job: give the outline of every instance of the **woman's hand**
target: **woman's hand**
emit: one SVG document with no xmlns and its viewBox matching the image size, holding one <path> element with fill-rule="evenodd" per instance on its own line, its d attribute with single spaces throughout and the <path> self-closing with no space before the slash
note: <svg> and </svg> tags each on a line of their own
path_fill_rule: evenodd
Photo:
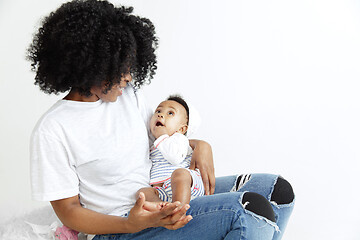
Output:
<svg viewBox="0 0 360 240">
<path fill-rule="evenodd" d="M 128 232 L 137 232 L 150 227 L 164 227 L 171 230 L 175 230 L 184 226 L 193 218 L 189 215 L 186 216 L 186 211 L 191 207 L 187 204 L 180 207 L 180 202 L 169 203 L 157 202 L 149 202 L 145 200 L 145 195 L 140 191 L 139 197 L 136 202 L 134 206 L 131 210 L 127 220 Z"/>
<path fill-rule="evenodd" d="M 194 170 L 196 168 L 200 170 L 201 175 L 204 185 L 205 195 L 210 195 L 214 193 L 215 187 L 215 181 L 214 168 L 212 150 L 210 144 L 204 141 L 198 140 L 190 140 L 190 145 L 193 149 L 193 153 L 190 168 Z"/>
</svg>

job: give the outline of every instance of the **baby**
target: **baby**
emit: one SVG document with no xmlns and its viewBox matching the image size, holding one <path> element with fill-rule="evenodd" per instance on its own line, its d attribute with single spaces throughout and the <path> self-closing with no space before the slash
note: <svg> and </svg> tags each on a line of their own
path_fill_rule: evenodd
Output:
<svg viewBox="0 0 360 240">
<path fill-rule="evenodd" d="M 195 197 L 204 195 L 204 188 L 201 176 L 198 170 L 189 170 L 192 154 L 192 150 L 189 144 L 189 139 L 185 136 L 189 130 L 189 121 L 193 120 L 189 114 L 189 108 L 186 102 L 179 96 L 170 96 L 167 100 L 160 103 L 156 109 L 150 121 L 150 129 L 152 134 L 156 139 L 150 151 L 150 158 L 152 162 L 152 166 L 150 176 L 150 184 L 154 188 L 145 188 L 138 190 L 145 193 L 145 198 L 149 201 L 159 201 L 159 199 L 166 202 L 173 202 L 178 201 L 182 204 L 187 204 Z M 194 113 L 194 122 L 196 118 Z"/>
</svg>

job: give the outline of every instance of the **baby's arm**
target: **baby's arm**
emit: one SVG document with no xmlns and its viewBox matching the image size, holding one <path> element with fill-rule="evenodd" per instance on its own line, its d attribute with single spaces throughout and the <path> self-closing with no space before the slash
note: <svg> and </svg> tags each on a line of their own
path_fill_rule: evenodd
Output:
<svg viewBox="0 0 360 240">
<path fill-rule="evenodd" d="M 155 143 L 154 141 L 154 146 L 159 149 L 162 154 L 166 160 L 170 162 L 171 164 L 176 165 L 180 164 L 185 158 L 187 155 L 189 148 L 189 142 L 188 138 L 184 135 L 179 133 L 175 133 L 171 136 L 165 134 L 156 139 Z"/>
</svg>

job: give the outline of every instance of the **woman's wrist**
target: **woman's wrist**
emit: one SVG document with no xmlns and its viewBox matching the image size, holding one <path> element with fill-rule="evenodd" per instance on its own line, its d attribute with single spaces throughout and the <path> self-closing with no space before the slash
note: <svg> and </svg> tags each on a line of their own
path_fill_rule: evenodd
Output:
<svg viewBox="0 0 360 240">
<path fill-rule="evenodd" d="M 122 227 L 124 228 L 124 232 L 129 233 L 133 233 L 137 232 L 136 228 L 133 223 L 130 222 L 128 218 L 123 222 L 123 223 Z M 138 231 L 140 231 L 139 229 Z"/>
<path fill-rule="evenodd" d="M 207 142 L 203 140 L 200 140 L 193 139 L 189 140 L 190 147 L 194 150 L 196 149 L 196 151 L 204 151 L 206 153 L 212 152 L 212 150 L 211 145 Z"/>
<path fill-rule="evenodd" d="M 202 141 L 201 140 L 193 139 L 189 139 L 189 143 L 190 147 L 194 150 L 197 146 L 198 143 Z"/>
</svg>

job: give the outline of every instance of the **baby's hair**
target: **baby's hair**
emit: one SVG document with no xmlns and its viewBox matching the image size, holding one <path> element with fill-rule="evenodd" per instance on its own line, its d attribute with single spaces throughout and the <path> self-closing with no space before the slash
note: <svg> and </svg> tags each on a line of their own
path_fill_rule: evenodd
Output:
<svg viewBox="0 0 360 240">
<path fill-rule="evenodd" d="M 184 100 L 182 96 L 178 95 L 171 95 L 166 99 L 169 100 L 174 101 L 180 104 L 185 108 L 187 116 L 187 124 L 189 124 L 189 108 L 185 100 Z"/>
</svg>

